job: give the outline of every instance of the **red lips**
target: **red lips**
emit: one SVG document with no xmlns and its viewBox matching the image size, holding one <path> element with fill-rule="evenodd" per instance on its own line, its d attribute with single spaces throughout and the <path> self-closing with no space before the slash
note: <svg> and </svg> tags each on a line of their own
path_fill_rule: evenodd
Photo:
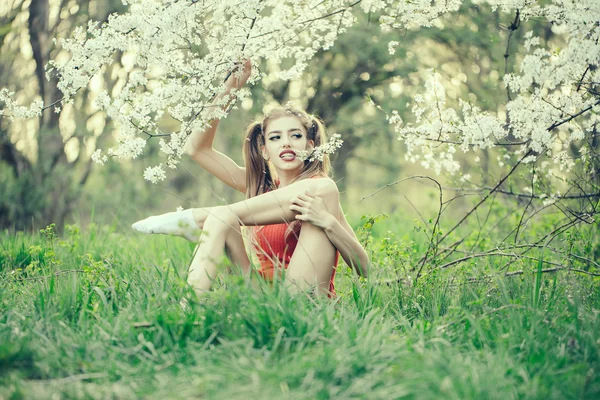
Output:
<svg viewBox="0 0 600 400">
<path fill-rule="evenodd" d="M 279 155 L 280 159 L 282 157 L 286 154 L 292 154 L 295 158 L 296 154 L 294 151 L 287 149 L 289 150 L 283 150 Z"/>
</svg>

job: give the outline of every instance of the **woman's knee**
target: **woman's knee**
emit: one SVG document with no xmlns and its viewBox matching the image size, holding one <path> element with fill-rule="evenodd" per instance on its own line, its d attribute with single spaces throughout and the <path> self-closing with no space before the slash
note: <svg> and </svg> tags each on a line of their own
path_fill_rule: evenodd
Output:
<svg viewBox="0 0 600 400">
<path fill-rule="evenodd" d="M 220 206 L 212 209 L 204 224 L 204 228 L 207 230 L 212 229 L 219 229 L 228 230 L 230 229 L 239 230 L 240 224 L 236 214 L 227 206 Z"/>
<path fill-rule="evenodd" d="M 321 179 L 314 179 L 315 183 L 314 187 L 311 191 L 313 195 L 318 196 L 323 200 L 328 211 L 332 214 L 339 219 L 340 215 L 339 204 L 340 198 L 339 194 L 339 190 L 336 183 L 332 179 L 328 178 L 323 178 Z"/>
<path fill-rule="evenodd" d="M 313 194 L 320 197 L 324 199 L 333 199 L 337 200 L 339 197 L 339 190 L 336 183 L 330 178 L 321 178 L 312 180 L 312 190 Z"/>
</svg>

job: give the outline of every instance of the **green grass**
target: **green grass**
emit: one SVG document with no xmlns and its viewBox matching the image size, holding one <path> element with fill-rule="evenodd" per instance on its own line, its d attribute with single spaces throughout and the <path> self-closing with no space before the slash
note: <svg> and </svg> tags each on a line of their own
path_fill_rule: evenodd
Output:
<svg viewBox="0 0 600 400">
<path fill-rule="evenodd" d="M 249 398 L 290 399 L 497 398 L 591 399 L 600 397 L 600 291 L 597 278 L 566 273 L 540 274 L 541 262 L 525 265 L 527 273 L 513 278 L 493 277 L 484 282 L 470 282 L 465 278 L 495 269 L 494 259 L 443 271 L 428 272 L 417 284 L 381 285 L 381 279 L 410 274 L 405 269 L 411 262 L 411 238 L 374 238 L 374 243 L 383 243 L 382 251 L 373 252 L 373 273 L 368 282 L 356 280 L 344 266 L 337 275 L 338 297 L 336 301 L 289 294 L 278 287 L 253 290 L 235 276 L 222 280 L 208 297 L 197 305 L 184 277 L 193 246 L 179 238 L 128 236 L 109 227 L 92 226 L 83 232 L 71 226 L 62 238 L 47 230 L 37 236 L 4 232 L 0 238 L 0 398 L 119 398 Z M 188 310 L 180 306 L 183 297 L 192 302 Z"/>
</svg>

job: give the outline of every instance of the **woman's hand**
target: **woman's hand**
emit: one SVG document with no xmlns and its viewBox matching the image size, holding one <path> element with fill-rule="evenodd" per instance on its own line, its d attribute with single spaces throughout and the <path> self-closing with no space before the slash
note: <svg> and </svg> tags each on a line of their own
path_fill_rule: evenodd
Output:
<svg viewBox="0 0 600 400">
<path fill-rule="evenodd" d="M 229 92 L 232 88 L 238 90 L 244 86 L 249 78 L 251 74 L 252 70 L 252 64 L 250 59 L 246 59 L 231 72 L 228 77 L 226 81 L 226 87 Z"/>
<path fill-rule="evenodd" d="M 327 209 L 322 199 L 318 196 L 313 196 L 310 192 L 306 191 L 305 194 L 302 194 L 296 197 L 291 200 L 290 210 L 300 213 L 294 217 L 298 220 L 305 221 L 325 230 L 329 229 L 335 223 L 336 219 Z"/>
</svg>

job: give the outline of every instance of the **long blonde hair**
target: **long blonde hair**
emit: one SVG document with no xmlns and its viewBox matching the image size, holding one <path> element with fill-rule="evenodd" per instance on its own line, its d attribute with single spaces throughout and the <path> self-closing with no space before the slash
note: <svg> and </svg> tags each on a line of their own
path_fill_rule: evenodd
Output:
<svg viewBox="0 0 600 400">
<path fill-rule="evenodd" d="M 275 172 L 268 161 L 262 157 L 261 146 L 265 145 L 265 133 L 269 123 L 278 118 L 293 115 L 299 119 L 306 130 L 308 140 L 313 140 L 315 148 L 327 142 L 324 124 L 318 117 L 309 114 L 304 110 L 288 102 L 285 106 L 276 107 L 264 116 L 263 120 L 251 123 L 247 128 L 243 145 L 243 154 L 246 170 L 246 199 L 259 195 L 276 188 L 277 177 Z M 331 171 L 329 156 L 325 154 L 322 161 L 318 160 L 310 161 L 305 159 L 302 171 L 293 181 L 305 179 L 316 175 L 326 177 L 330 175 Z"/>
</svg>

